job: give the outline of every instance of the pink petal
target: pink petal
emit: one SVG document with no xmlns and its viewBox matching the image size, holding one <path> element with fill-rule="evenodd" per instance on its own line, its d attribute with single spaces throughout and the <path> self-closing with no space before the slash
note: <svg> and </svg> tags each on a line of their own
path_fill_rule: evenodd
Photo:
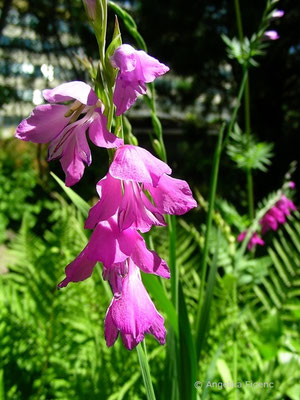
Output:
<svg viewBox="0 0 300 400">
<path fill-rule="evenodd" d="M 170 214 L 181 215 L 187 212 L 192 208 L 196 207 L 197 203 L 192 196 L 192 193 L 187 182 L 177 179 L 171 177 L 164 174 L 160 179 L 157 186 L 153 187 L 150 185 L 146 185 L 146 187 L 150 192 L 158 209 L 161 213 Z"/>
<path fill-rule="evenodd" d="M 150 153 L 148 151 L 137 146 L 129 145 L 125 145 L 118 148 L 116 152 L 115 157 L 110 167 L 109 171 L 112 176 L 119 179 L 145 183 L 150 183 L 156 186 L 160 178 L 164 173 L 171 174 L 172 170 L 167 164 L 155 157 Z"/>
<path fill-rule="evenodd" d="M 52 105 L 48 104 L 38 106 L 34 109 L 29 117 L 21 122 L 17 128 L 15 135 L 18 139 L 29 141 L 36 143 L 45 143 L 49 142 L 57 136 L 64 127 L 68 124 L 69 118 L 65 118 L 64 115 L 69 107 L 62 105 Z"/>
<path fill-rule="evenodd" d="M 153 225 L 166 225 L 164 219 L 159 213 L 155 206 L 149 201 L 143 193 L 140 187 L 136 183 L 132 182 L 123 182 L 124 194 L 119 208 L 118 215 L 118 222 L 120 230 L 126 229 L 130 227 L 137 229 L 144 233 L 149 231 Z"/>
<path fill-rule="evenodd" d="M 248 250 L 251 250 L 254 246 L 258 245 L 263 246 L 265 243 L 258 235 L 257 233 L 254 233 L 251 238 L 249 242 L 247 248 L 248 246 Z"/>
<path fill-rule="evenodd" d="M 97 190 L 101 199 L 90 209 L 88 217 L 85 223 L 85 229 L 93 229 L 98 222 L 103 221 L 108 219 L 115 214 L 121 202 L 122 198 L 122 192 L 121 181 L 114 178 L 108 173 L 104 178 L 97 183 Z"/>
<path fill-rule="evenodd" d="M 137 52 L 137 60 L 136 73 L 138 80 L 148 83 L 152 82 L 158 77 L 164 74 L 169 71 L 169 67 L 161 63 L 155 58 L 150 56 L 145 52 L 141 50 Z"/>
<path fill-rule="evenodd" d="M 131 255 L 131 258 L 136 265 L 143 271 L 146 273 L 149 273 L 161 276 L 161 277 L 169 279 L 170 277 L 170 273 L 169 268 L 166 262 L 158 256 L 156 252 L 148 250 L 145 242 L 140 234 L 137 240 L 133 251 Z"/>
<path fill-rule="evenodd" d="M 137 51 L 131 46 L 127 44 L 123 44 L 116 49 L 113 55 L 110 59 L 111 63 L 114 68 L 119 68 L 122 73 L 125 72 L 129 72 L 134 70 L 135 69 L 137 60 L 136 61 L 137 56 L 136 55 Z"/>
<path fill-rule="evenodd" d="M 286 220 L 284 213 L 275 205 L 268 211 L 268 214 L 274 217 L 278 222 L 279 223 L 283 224 Z"/>
<path fill-rule="evenodd" d="M 269 30 L 265 32 L 264 36 L 266 39 L 275 40 L 279 39 L 280 36 L 279 35 L 277 31 L 273 30 Z"/>
<path fill-rule="evenodd" d="M 129 109 L 135 102 L 137 98 L 137 89 L 136 91 L 137 84 L 134 85 L 129 81 L 123 75 L 119 73 L 117 77 L 116 82 L 115 88 L 113 96 L 113 102 L 116 107 L 116 115 L 119 116 Z"/>
<path fill-rule="evenodd" d="M 124 144 L 122 139 L 118 138 L 107 130 L 107 118 L 101 113 L 100 109 L 96 109 L 94 113 L 98 115 L 91 124 L 89 128 L 89 136 L 91 140 L 96 146 L 106 148 L 111 148 L 118 147 Z"/>
<path fill-rule="evenodd" d="M 120 331 L 125 346 L 130 350 L 143 340 L 146 333 L 152 333 L 161 344 L 165 344 L 165 339 L 166 331 L 164 327 L 164 319 L 157 311 L 147 292 L 142 283 L 139 270 L 132 262 L 130 262 L 127 276 L 123 279 L 122 286 L 122 296 L 118 299 L 114 298 L 110 306 L 107 314 L 111 319 L 104 323 L 110 326 L 114 326 Z M 106 345 L 110 346 L 112 341 L 111 339 Z"/>
<path fill-rule="evenodd" d="M 86 140 L 85 134 L 86 128 L 86 124 L 82 124 L 78 123 L 77 125 L 71 133 L 70 138 L 64 143 L 62 156 L 60 160 L 61 164 L 66 176 L 66 186 L 71 186 L 77 183 L 81 178 L 84 172 L 85 167 L 84 163 L 90 166 L 91 160 L 91 155 L 89 147 Z"/>
<path fill-rule="evenodd" d="M 43 92 L 43 96 L 45 100 L 51 103 L 63 102 L 71 100 L 77 100 L 81 103 L 90 106 L 96 105 L 98 98 L 92 88 L 87 84 L 81 81 L 73 81 L 71 82 L 64 83 L 60 85 L 53 89 L 45 89 Z"/>
<path fill-rule="evenodd" d="M 111 312 L 111 306 L 114 299 L 113 299 L 110 305 L 106 314 L 105 321 L 105 331 L 104 329 L 105 339 L 108 347 L 112 346 L 115 342 L 118 336 L 119 332 L 114 323 L 112 319 Z"/>
<path fill-rule="evenodd" d="M 240 242 L 244 240 L 246 236 L 247 232 L 248 231 L 244 231 L 240 233 L 237 238 L 238 242 Z"/>
<path fill-rule="evenodd" d="M 57 286 L 60 288 L 67 286 L 69 282 L 77 282 L 82 281 L 90 277 L 96 264 L 96 261 L 89 258 L 90 254 L 90 248 L 89 243 L 84 249 L 77 257 L 77 258 L 68 265 L 65 270 L 66 278 Z"/>
<path fill-rule="evenodd" d="M 113 218 L 111 218 L 107 221 L 100 222 L 95 229 L 90 240 L 91 252 L 93 255 L 93 259 L 103 263 L 105 267 L 109 268 L 111 265 L 125 261 L 130 255 L 136 242 L 135 232 L 129 229 L 121 232 L 119 230 L 117 224 Z"/>
</svg>

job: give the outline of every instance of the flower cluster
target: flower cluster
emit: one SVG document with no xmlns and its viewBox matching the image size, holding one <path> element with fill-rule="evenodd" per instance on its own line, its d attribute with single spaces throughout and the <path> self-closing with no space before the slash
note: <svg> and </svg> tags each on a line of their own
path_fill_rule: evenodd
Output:
<svg viewBox="0 0 300 400">
<path fill-rule="evenodd" d="M 276 231 L 280 225 L 286 223 L 286 216 L 290 215 L 290 212 L 296 210 L 296 207 L 294 203 L 283 194 L 280 199 L 276 202 L 274 206 L 270 208 L 260 220 L 259 223 L 261 226 L 261 234 L 264 235 L 270 230 Z M 248 250 L 250 250 L 257 245 L 263 246 L 265 243 L 261 237 L 260 238 L 256 231 L 251 237 L 248 244 Z M 244 231 L 239 234 L 237 240 L 240 242 L 244 240 L 248 231 Z M 292 182 L 290 182 L 290 187 L 294 189 L 295 184 Z"/>
<path fill-rule="evenodd" d="M 115 149 L 115 153 L 107 174 L 97 184 L 99 200 L 90 210 L 84 227 L 93 230 L 89 242 L 76 259 L 67 266 L 65 271 L 66 277 L 58 286 L 61 288 L 67 286 L 69 282 L 78 282 L 90 277 L 97 262 L 103 263 L 103 278 L 108 281 L 113 293 L 113 297 L 105 318 L 105 337 L 108 346 L 112 346 L 120 333 L 124 345 L 130 350 L 143 340 L 145 334 L 152 334 L 161 344 L 165 343 L 166 332 L 163 317 L 159 314 L 142 283 L 140 271 L 166 278 L 171 277 L 167 263 L 153 251 L 148 249 L 141 234 L 149 231 L 153 225 L 166 226 L 164 214 L 182 215 L 197 205 L 186 182 L 172 177 L 170 167 L 143 148 L 126 144 L 108 130 L 104 106 L 91 87 L 82 82 L 69 82 L 50 90 L 44 90 L 43 95 L 48 104 L 36 107 L 28 118 L 20 123 L 16 132 L 17 138 L 38 143 L 49 143 L 48 160 L 59 159 L 66 176 L 66 185 L 71 186 L 81 179 L 86 165 L 91 165 L 91 155 L 86 136 L 87 131 L 90 139 L 96 146 Z M 128 45 L 121 45 L 115 52 L 111 59 L 112 66 L 119 69 L 113 96 L 117 116 L 129 109 L 135 101 L 138 95 L 146 93 L 146 84 L 170 69 L 142 51 L 137 51 Z"/>
</svg>

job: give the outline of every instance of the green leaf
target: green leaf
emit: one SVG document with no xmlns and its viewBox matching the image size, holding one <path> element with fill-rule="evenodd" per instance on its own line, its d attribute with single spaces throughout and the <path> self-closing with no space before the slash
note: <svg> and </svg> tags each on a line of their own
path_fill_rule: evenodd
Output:
<svg viewBox="0 0 300 400">
<path fill-rule="evenodd" d="M 52 172 L 50 172 L 51 175 L 57 182 L 65 192 L 72 202 L 78 209 L 85 218 L 86 216 L 87 218 L 90 207 L 88 203 L 84 200 L 75 192 L 64 184 L 65 183 Z"/>
<path fill-rule="evenodd" d="M 115 50 L 122 44 L 122 39 L 119 25 L 117 15 L 115 18 L 115 22 L 113 35 L 112 40 L 107 49 L 105 55 L 105 68 L 107 76 L 107 78 L 109 82 L 109 87 L 113 88 L 115 81 L 118 72 L 117 69 L 113 68 L 110 61 L 110 57 L 114 54 Z"/>
<path fill-rule="evenodd" d="M 273 144 L 264 142 L 257 142 L 253 135 L 250 136 L 242 132 L 238 125 L 235 123 L 234 129 L 231 134 L 230 137 L 231 140 L 227 146 L 227 152 L 231 159 L 236 163 L 238 168 L 245 170 L 257 169 L 266 172 L 268 167 L 271 163 Z"/>
<path fill-rule="evenodd" d="M 142 273 L 143 278 L 143 282 L 147 290 L 152 296 L 159 308 L 163 310 L 167 314 L 168 320 L 172 327 L 177 337 L 178 335 L 178 320 L 176 312 L 174 307 L 172 303 L 166 294 L 164 290 L 162 285 L 157 277 L 153 275 L 149 274 Z"/>
</svg>

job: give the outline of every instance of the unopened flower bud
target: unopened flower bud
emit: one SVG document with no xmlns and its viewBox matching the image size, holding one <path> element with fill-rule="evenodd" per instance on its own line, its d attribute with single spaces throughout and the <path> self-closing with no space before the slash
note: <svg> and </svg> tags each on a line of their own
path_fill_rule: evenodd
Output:
<svg viewBox="0 0 300 400">
<path fill-rule="evenodd" d="M 279 39 L 280 36 L 279 35 L 276 30 L 270 30 L 265 32 L 264 36 L 266 39 L 275 40 Z"/>
</svg>

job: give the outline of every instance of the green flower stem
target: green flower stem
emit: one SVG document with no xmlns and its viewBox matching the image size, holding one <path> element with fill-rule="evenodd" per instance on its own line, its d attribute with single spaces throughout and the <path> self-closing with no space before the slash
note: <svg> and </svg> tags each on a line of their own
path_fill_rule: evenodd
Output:
<svg viewBox="0 0 300 400">
<path fill-rule="evenodd" d="M 251 129 L 250 101 L 250 89 L 249 82 L 248 65 L 248 61 L 244 59 L 243 69 L 244 75 L 247 71 L 247 80 L 245 85 L 244 96 L 244 107 L 245 127 L 245 131 L 247 138 L 248 145 L 250 141 Z M 247 169 L 247 183 L 248 203 L 249 217 L 252 221 L 254 217 L 254 206 L 253 197 L 254 199 L 253 186 L 252 173 L 250 169 Z M 239 39 L 242 46 L 244 40 L 243 29 L 241 14 L 239 0 L 234 0 L 237 27 Z"/>
<path fill-rule="evenodd" d="M 222 147 L 222 151 L 223 151 L 227 143 L 232 132 L 233 127 L 236 120 L 238 111 L 240 107 L 242 97 L 243 97 L 244 92 L 246 84 L 248 77 L 248 70 L 244 70 L 242 81 L 240 86 L 236 104 L 234 109 L 232 113 L 232 115 L 227 131 L 226 135 L 224 139 Z"/>
<path fill-rule="evenodd" d="M 201 265 L 201 277 L 199 297 L 198 308 L 196 319 L 196 336 L 197 358 L 198 359 L 200 355 L 199 341 L 198 339 L 200 335 L 201 329 L 200 323 L 201 319 L 201 312 L 203 303 L 204 291 L 204 285 L 206 277 L 207 271 L 207 261 L 208 255 L 209 245 L 208 245 L 212 222 L 216 193 L 218 178 L 219 167 L 222 150 L 222 143 L 223 135 L 225 128 L 225 122 L 221 128 L 219 133 L 217 145 L 214 156 L 213 163 L 211 179 L 210 187 L 209 200 L 208 210 L 206 224 L 205 241 L 204 248 L 202 256 Z"/>
<path fill-rule="evenodd" d="M 247 169 L 247 187 L 248 199 L 249 217 L 251 221 L 254 219 L 254 199 L 253 182 L 252 173 L 250 169 Z"/>
<path fill-rule="evenodd" d="M 236 383 L 238 378 L 238 353 L 237 332 L 237 324 L 235 324 L 233 330 L 233 375 L 232 373 L 233 378 L 233 382 Z M 237 282 L 235 279 L 233 283 L 233 288 L 232 297 L 235 316 L 235 320 L 237 321 L 238 310 L 237 295 Z M 233 399 L 235 400 L 238 398 L 237 387 L 233 387 Z"/>
<path fill-rule="evenodd" d="M 234 5 L 235 9 L 236 19 L 237 26 L 239 39 L 242 44 L 243 41 L 243 32 L 242 21 L 240 7 L 239 0 L 234 0 Z"/>
<path fill-rule="evenodd" d="M 178 298 L 179 276 L 179 270 L 176 266 L 176 217 L 173 215 L 167 215 L 167 220 L 169 231 L 169 265 L 171 273 L 171 298 L 176 310 L 178 310 Z"/>
<path fill-rule="evenodd" d="M 145 341 L 144 339 L 143 343 L 138 344 L 136 348 L 140 365 L 142 375 L 146 391 L 147 399 L 148 400 L 154 400 L 156 399 L 152 383 L 151 375 L 149 366 L 148 361 L 146 349 Z"/>
</svg>

